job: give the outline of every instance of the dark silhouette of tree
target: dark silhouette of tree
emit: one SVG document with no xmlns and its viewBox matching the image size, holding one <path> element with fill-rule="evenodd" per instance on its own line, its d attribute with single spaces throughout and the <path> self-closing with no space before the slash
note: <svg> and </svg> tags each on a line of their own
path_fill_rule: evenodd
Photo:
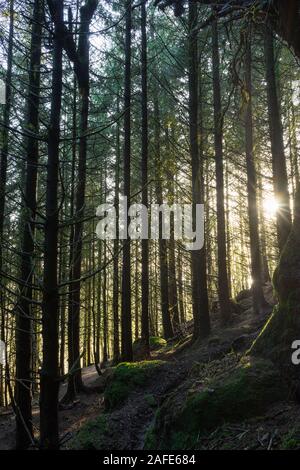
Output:
<svg viewBox="0 0 300 470">
<path fill-rule="evenodd" d="M 15 400 L 17 413 L 16 418 L 16 449 L 25 449 L 31 444 L 33 435 L 31 401 L 32 366 L 31 362 L 32 348 L 32 319 L 34 315 L 32 311 L 33 295 L 32 287 L 34 266 L 33 259 L 35 248 L 35 225 L 37 200 L 36 199 L 39 152 L 38 140 L 33 136 L 27 138 L 25 142 L 26 154 L 26 170 L 22 227 L 23 231 L 21 251 L 20 284 L 20 298 L 16 318 L 16 375 Z M 33 6 L 29 74 L 29 82 L 27 102 L 27 127 L 33 134 L 38 135 L 39 127 L 40 81 L 41 48 L 43 1 L 35 0 Z"/>
</svg>

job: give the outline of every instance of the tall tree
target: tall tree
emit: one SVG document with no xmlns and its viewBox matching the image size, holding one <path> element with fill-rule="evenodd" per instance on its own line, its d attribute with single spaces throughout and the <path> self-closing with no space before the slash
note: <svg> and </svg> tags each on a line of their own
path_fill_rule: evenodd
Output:
<svg viewBox="0 0 300 470">
<path fill-rule="evenodd" d="M 9 143 L 9 124 L 12 105 L 12 75 L 13 57 L 14 35 L 14 0 L 10 0 L 9 5 L 9 29 L 7 53 L 7 70 L 5 80 L 5 99 L 3 117 L 2 142 L 0 156 L 0 300 L 1 322 L 1 340 L 5 342 L 5 324 L 4 303 L 3 290 L 4 286 L 3 267 L 3 243 L 5 207 L 6 199 L 7 171 L 7 167 Z M 2 373 L 1 374 L 0 380 L 1 390 L 3 390 L 4 381 Z M 0 372 L 2 372 L 2 365 L 0 365 Z"/>
<path fill-rule="evenodd" d="M 159 243 L 160 289 L 160 291 L 163 332 L 165 340 L 173 337 L 174 333 L 170 315 L 169 301 L 168 270 L 167 247 L 167 241 L 162 238 L 162 218 L 160 215 L 159 222 Z M 155 192 L 157 204 L 161 205 L 163 202 L 162 179 L 161 145 L 160 144 L 160 129 L 161 125 L 160 120 L 160 114 L 158 96 L 156 89 L 154 92 L 154 134 L 155 156 Z"/>
<path fill-rule="evenodd" d="M 197 204 L 203 203 L 203 198 L 201 188 L 201 163 L 199 157 L 198 124 L 198 38 L 197 29 L 198 11 L 196 1 L 189 2 L 189 42 L 188 46 L 189 68 L 189 120 L 190 142 L 190 150 L 192 165 L 192 197 L 193 209 L 195 210 Z M 207 285 L 206 258 L 206 251 L 205 246 L 200 250 L 194 250 L 191 255 L 192 265 L 192 295 L 193 307 L 194 329 L 194 339 L 206 337 L 210 331 L 209 307 Z M 195 211 L 193 221 L 195 224 Z"/>
<path fill-rule="evenodd" d="M 251 264 L 252 285 L 253 307 L 255 313 L 259 313 L 267 306 L 262 287 L 262 260 L 260 246 L 258 215 L 257 190 L 257 178 L 255 164 L 253 145 L 253 128 L 252 105 L 252 64 L 251 41 L 251 26 L 246 34 L 245 69 L 245 80 L 247 101 L 246 105 L 245 122 L 246 158 L 247 182 L 248 211 L 249 223 L 250 244 Z"/>
<path fill-rule="evenodd" d="M 46 200 L 45 238 L 44 247 L 44 269 L 42 315 L 43 341 L 43 351 L 42 366 L 40 372 L 40 444 L 42 449 L 57 449 L 59 445 L 58 412 L 59 370 L 58 356 L 59 352 L 58 336 L 59 308 L 59 294 L 57 274 L 58 268 L 58 189 L 59 161 L 60 126 L 62 96 L 62 43 L 60 39 L 60 26 L 63 21 L 63 1 L 58 0 L 54 3 L 57 21 L 54 26 L 53 49 L 51 109 L 48 136 L 48 150 L 47 173 Z"/>
<path fill-rule="evenodd" d="M 118 120 L 116 127 L 116 152 L 115 175 L 115 194 L 114 203 L 116 211 L 116 236 L 114 242 L 114 246 L 113 251 L 114 255 L 113 264 L 113 329 L 114 333 L 113 342 L 113 357 L 114 363 L 118 362 L 120 358 L 119 317 L 119 195 L 120 173 L 120 161 L 121 157 L 120 152 L 120 125 Z M 119 96 L 117 99 L 117 113 L 120 114 Z"/>
<path fill-rule="evenodd" d="M 87 135 L 89 108 L 90 76 L 89 73 L 89 30 L 91 21 L 98 3 L 98 0 L 86 0 L 85 4 L 80 9 L 80 26 L 78 32 L 79 36 L 77 53 L 80 63 L 80 68 L 78 72 L 77 77 L 79 84 L 80 100 L 79 147 L 77 181 L 77 185 L 75 197 L 75 211 L 74 215 L 75 219 L 73 245 L 71 246 L 72 254 L 71 276 L 70 281 L 72 294 L 69 306 L 69 340 L 68 344 L 69 364 L 76 365 L 74 373 L 69 374 L 68 379 L 68 389 L 63 401 L 72 401 L 75 397 L 77 391 L 84 390 L 81 373 L 80 362 L 80 316 L 82 253 L 83 224 L 85 207 L 86 177 L 87 143 Z"/>
<path fill-rule="evenodd" d="M 229 296 L 229 288 L 227 268 L 227 255 L 226 232 L 224 196 L 224 174 L 223 151 L 223 116 L 221 100 L 220 71 L 220 66 L 218 28 L 217 19 L 212 23 L 212 57 L 213 79 L 214 111 L 214 128 L 215 150 L 216 180 L 217 204 L 217 238 L 218 260 L 218 290 L 221 316 L 224 323 L 228 322 L 231 316 L 231 312 Z"/>
<path fill-rule="evenodd" d="M 265 33 L 265 50 L 266 72 L 269 124 L 272 156 L 273 176 L 274 193 L 278 207 L 276 214 L 277 222 L 277 227 L 278 245 L 281 253 L 291 230 L 291 214 L 286 163 L 284 148 L 283 131 L 281 119 L 276 79 L 275 68 L 274 45 L 272 31 L 266 26 Z"/>
<path fill-rule="evenodd" d="M 35 235 L 35 223 L 37 202 L 36 198 L 39 151 L 38 140 L 33 134 L 37 135 L 39 130 L 40 79 L 41 53 L 42 19 L 44 5 L 42 0 L 35 0 L 33 5 L 29 71 L 29 80 L 27 102 L 27 127 L 30 134 L 25 143 L 26 155 L 26 168 L 24 198 L 24 204 L 22 226 L 23 233 L 22 238 L 20 276 L 20 300 L 17 307 L 16 324 L 16 383 L 15 392 L 16 414 L 16 449 L 26 449 L 31 443 L 33 434 L 32 423 L 31 396 L 31 385 L 33 378 L 31 373 L 32 335 L 32 319 L 34 315 L 32 311 L 33 297 L 32 283 L 33 283 L 34 262 L 33 258 L 35 249 L 34 239 Z"/>
<path fill-rule="evenodd" d="M 174 217 L 174 212 L 170 212 L 170 239 L 168 243 L 168 261 L 169 295 L 170 312 L 174 331 L 177 331 L 180 323 L 179 314 L 176 268 L 176 253 L 174 231 L 175 218 Z M 169 204 L 173 206 L 175 199 L 175 173 L 174 156 L 172 152 L 170 143 L 171 135 L 173 141 L 175 141 L 174 128 L 172 127 L 172 131 L 170 135 L 168 125 L 166 128 L 166 149 L 168 165 L 168 170 L 167 174 L 169 190 L 168 192 L 169 200 Z"/>
<path fill-rule="evenodd" d="M 148 207 L 148 95 L 147 54 L 147 23 L 146 0 L 143 0 L 141 6 L 141 36 L 142 40 L 141 61 L 142 98 L 142 171 L 142 204 L 146 207 Z M 146 353 L 148 356 L 150 352 L 149 347 L 149 246 L 148 237 L 142 239 L 142 307 L 141 330 L 141 334 Z"/>
<path fill-rule="evenodd" d="M 124 153 L 123 157 L 124 187 L 124 195 L 127 199 L 128 203 L 130 202 L 131 188 L 131 99 L 131 53 L 132 31 L 132 0 L 126 0 L 125 5 L 126 12 L 125 15 L 126 21 L 125 44 L 125 62 L 124 85 Z M 132 341 L 131 299 L 131 244 L 129 239 L 125 239 L 123 245 L 123 258 L 122 281 L 122 359 L 128 361 L 133 360 Z M 129 227 L 129 217 L 126 213 L 126 226 Z"/>
</svg>

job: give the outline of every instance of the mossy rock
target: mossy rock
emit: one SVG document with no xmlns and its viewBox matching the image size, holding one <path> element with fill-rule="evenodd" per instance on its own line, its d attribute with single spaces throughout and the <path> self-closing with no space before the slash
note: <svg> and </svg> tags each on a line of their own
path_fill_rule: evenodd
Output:
<svg viewBox="0 0 300 470">
<path fill-rule="evenodd" d="M 157 405 L 157 401 L 153 395 L 152 394 L 148 394 L 146 395 L 145 396 L 145 401 L 150 407 L 155 408 Z"/>
<path fill-rule="evenodd" d="M 166 346 L 167 345 L 167 341 L 163 338 L 154 336 L 152 336 L 149 338 L 150 348 L 152 350 L 154 350 L 162 348 Z"/>
<path fill-rule="evenodd" d="M 167 341 L 164 339 L 160 337 L 154 336 L 150 336 L 149 340 L 150 350 L 154 350 L 159 349 L 166 346 L 167 345 Z M 134 341 L 133 346 L 133 352 L 136 353 L 140 350 L 139 349 L 143 346 L 142 338 L 138 338 L 138 339 Z"/>
<path fill-rule="evenodd" d="M 133 390 L 146 384 L 147 380 L 156 372 L 158 367 L 163 364 L 163 361 L 140 361 L 142 362 L 125 363 L 127 362 L 121 363 L 115 368 L 113 376 L 104 393 L 105 405 L 106 410 L 111 410 L 122 404 Z"/>
<path fill-rule="evenodd" d="M 101 416 L 94 420 L 88 422 L 84 424 L 70 443 L 68 447 L 72 450 L 104 450 L 104 438 L 107 431 L 107 421 L 105 415 L 101 415 Z"/>
<path fill-rule="evenodd" d="M 240 303 L 242 300 L 250 298 L 250 299 L 252 298 L 252 294 L 250 289 L 245 289 L 241 291 L 236 295 L 235 300 L 238 303 Z"/>
<path fill-rule="evenodd" d="M 155 432 L 154 427 L 155 426 L 151 425 L 147 432 L 145 436 L 144 443 L 144 449 L 156 449 L 156 436 Z"/>
<path fill-rule="evenodd" d="M 252 345 L 249 351 L 250 355 L 267 358 L 276 364 L 282 370 L 284 375 L 290 383 L 299 382 L 299 366 L 293 364 L 291 359 L 292 353 L 292 344 L 295 340 L 299 340 L 300 322 L 300 317 L 298 308 L 291 303 L 274 307 L 273 312 L 266 324 L 257 338 Z"/>
<path fill-rule="evenodd" d="M 154 431 L 156 439 L 154 439 L 152 431 L 151 437 L 148 441 L 151 449 L 161 449 L 178 450 L 195 448 L 201 436 L 227 422 L 238 422 L 262 414 L 270 404 L 287 397 L 288 391 L 279 373 L 270 361 L 258 359 L 248 358 L 231 374 L 220 382 L 212 381 L 207 389 L 187 395 L 182 406 L 175 405 L 171 397 L 164 403 L 156 420 Z"/>
</svg>

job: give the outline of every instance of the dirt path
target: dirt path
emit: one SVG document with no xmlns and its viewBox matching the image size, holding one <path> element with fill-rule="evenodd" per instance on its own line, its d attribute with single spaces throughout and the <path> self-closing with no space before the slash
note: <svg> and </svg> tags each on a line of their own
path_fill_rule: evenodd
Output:
<svg viewBox="0 0 300 470">
<path fill-rule="evenodd" d="M 103 395 L 95 393 L 89 394 L 80 394 L 74 407 L 68 410 L 60 410 L 59 415 L 60 437 L 62 442 L 66 442 L 86 421 L 99 415 L 103 409 Z M 4 410 L 0 411 L 0 450 L 9 450 L 14 449 L 15 443 L 15 419 L 12 409 Z M 97 372 L 94 366 L 90 366 L 82 370 L 83 377 L 83 381 L 86 386 L 91 386 L 97 380 L 98 376 Z M 33 405 L 33 423 L 35 435 L 37 438 L 39 434 L 39 406 L 36 398 Z M 66 384 L 62 384 L 59 395 L 61 399 L 66 390 Z"/>
</svg>

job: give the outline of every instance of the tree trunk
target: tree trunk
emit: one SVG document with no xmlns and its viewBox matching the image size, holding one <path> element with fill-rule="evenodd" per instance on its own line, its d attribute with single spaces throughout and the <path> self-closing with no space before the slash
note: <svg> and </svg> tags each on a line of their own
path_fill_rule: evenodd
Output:
<svg viewBox="0 0 300 470">
<path fill-rule="evenodd" d="M 229 297 L 229 288 L 227 268 L 227 256 L 225 215 L 224 198 L 224 176 L 223 153 L 223 117 L 221 101 L 220 76 L 219 42 L 218 37 L 218 26 L 217 21 L 213 21 L 212 29 L 213 83 L 214 107 L 214 128 L 215 150 L 216 178 L 217 206 L 217 237 L 218 259 L 218 290 L 220 309 L 222 322 L 226 323 L 230 320 L 231 312 Z"/>
<path fill-rule="evenodd" d="M 7 174 L 7 163 L 9 139 L 9 124 L 11 115 L 12 95 L 12 86 L 11 88 L 13 57 L 14 29 L 14 0 L 10 0 L 9 7 L 9 31 L 7 57 L 7 68 L 5 84 L 6 85 L 5 94 L 5 100 L 3 118 L 2 141 L 2 145 L 0 157 L 0 282 L 1 286 L 0 293 L 1 330 L 0 339 L 5 342 L 5 316 L 4 305 L 3 286 L 4 280 L 2 274 L 3 252 L 3 237 L 4 227 L 5 205 Z M 0 393 L 6 386 L 3 370 L 3 367 L 0 363 Z M 1 393 L 0 402 L 2 395 Z"/>
<path fill-rule="evenodd" d="M 190 143 L 190 149 L 192 164 L 192 194 L 193 210 L 197 204 L 201 204 L 203 200 L 201 192 L 201 163 L 199 157 L 198 130 L 198 47 L 197 43 L 198 39 L 197 30 L 197 6 L 195 2 L 190 2 L 189 7 L 189 107 Z M 192 251 L 191 257 L 192 261 L 192 289 L 193 307 L 194 329 L 194 339 L 203 338 L 209 335 L 210 331 L 210 323 L 207 284 L 206 261 L 206 251 L 204 246 L 200 251 L 196 250 Z"/>
<path fill-rule="evenodd" d="M 118 363 L 120 356 L 119 333 L 119 200 L 120 166 L 120 127 L 119 122 L 117 122 L 116 137 L 116 153 L 115 176 L 115 194 L 114 203 L 116 211 L 116 237 L 114 241 L 114 246 L 113 250 L 114 255 L 113 266 L 113 357 L 114 363 Z M 118 98 L 117 107 L 117 115 L 120 112 L 119 107 L 119 100 Z"/>
<path fill-rule="evenodd" d="M 78 390 L 84 391 L 81 373 L 80 362 L 80 314 L 81 292 L 81 270 L 82 266 L 83 232 L 85 205 L 86 175 L 87 141 L 86 133 L 88 128 L 89 100 L 90 77 L 89 76 L 89 32 L 91 20 L 97 5 L 97 1 L 87 1 L 80 9 L 80 20 L 78 50 L 78 55 L 80 62 L 80 72 L 77 77 L 79 83 L 80 101 L 79 148 L 77 182 L 75 198 L 75 222 L 73 238 L 73 244 L 71 247 L 70 288 L 71 291 L 69 309 L 69 334 L 68 343 L 69 365 L 76 368 L 75 372 L 68 376 L 68 388 L 65 396 L 63 402 L 73 401 Z"/>
<path fill-rule="evenodd" d="M 272 315 L 265 326 L 250 350 L 250 354 L 270 359 L 281 368 L 284 377 L 296 387 L 291 389 L 292 393 L 298 391 L 299 396 L 299 370 L 300 366 L 293 364 L 291 358 L 293 350 L 292 347 L 294 341 L 299 341 L 300 321 L 299 311 L 300 299 L 300 186 L 298 183 L 298 188 L 295 200 L 295 214 L 291 232 L 289 236 L 286 244 L 282 251 L 279 264 L 274 274 L 273 280 L 274 286 L 279 298 L 279 305 L 275 307 Z"/>
<path fill-rule="evenodd" d="M 269 121 L 272 159 L 274 192 L 277 203 L 279 207 L 276 214 L 277 220 L 277 228 L 278 244 L 280 252 L 283 250 L 291 229 L 291 214 L 287 172 L 285 155 L 284 150 L 283 132 L 280 114 L 280 107 L 278 99 L 275 70 L 274 46 L 272 32 L 266 27 L 265 34 L 265 48 L 266 74 Z"/>
<path fill-rule="evenodd" d="M 126 10 L 126 24 L 125 47 L 125 66 L 124 89 L 124 196 L 127 197 L 127 202 L 130 203 L 131 155 L 131 67 L 132 15 L 132 0 L 126 0 L 125 6 Z M 123 259 L 122 282 L 122 360 L 126 361 L 132 361 L 133 357 L 132 344 L 131 298 L 131 244 L 129 239 L 125 239 L 123 245 Z M 127 228 L 129 225 L 129 218 L 126 214 Z"/>
<path fill-rule="evenodd" d="M 23 232 L 22 237 L 20 274 L 20 299 L 17 310 L 16 319 L 16 375 L 15 402 L 17 407 L 16 422 L 16 449 L 26 449 L 31 443 L 33 434 L 32 423 L 31 395 L 32 369 L 31 359 L 32 351 L 32 306 L 33 294 L 32 287 L 34 264 L 33 266 L 36 207 L 36 196 L 39 150 L 38 141 L 33 137 L 28 137 L 26 144 L 26 169 L 24 199 L 25 206 L 23 210 L 22 221 Z M 39 0 L 34 0 L 31 38 L 31 45 L 29 71 L 29 85 L 27 101 L 27 121 L 29 130 L 37 135 L 39 130 L 40 79 L 41 49 L 42 22 L 43 2 Z"/>
<path fill-rule="evenodd" d="M 147 20 L 146 5 L 146 0 L 143 0 L 141 7 L 141 33 L 142 41 L 141 62 L 142 84 L 142 158 L 142 204 L 148 208 L 148 91 L 147 62 L 147 37 L 146 24 Z M 148 239 L 142 239 L 142 304 L 141 327 L 141 336 L 146 355 L 150 356 L 149 339 L 149 243 Z"/>
<path fill-rule="evenodd" d="M 174 233 L 174 213 L 171 211 L 170 218 L 170 239 L 168 243 L 168 264 L 169 272 L 168 276 L 169 280 L 169 305 L 171 318 L 174 331 L 178 330 L 180 324 L 179 313 L 176 270 L 176 251 Z M 169 181 L 169 205 L 173 206 L 175 199 L 175 173 L 176 169 L 174 163 L 174 156 L 171 150 L 169 128 L 166 126 L 166 154 L 168 165 L 167 177 Z M 175 141 L 174 128 L 172 128 L 172 132 L 173 142 Z"/>
<path fill-rule="evenodd" d="M 167 241 L 161 237 L 162 227 L 162 221 L 160 216 L 159 223 L 159 255 L 160 269 L 159 273 L 160 277 L 160 286 L 161 306 L 162 316 L 163 334 L 165 339 L 173 338 L 174 333 L 171 321 L 169 306 L 168 268 L 167 251 Z M 155 166 L 155 170 L 156 188 L 155 186 L 156 200 L 157 204 L 161 205 L 163 202 L 163 197 L 161 181 L 162 176 L 161 174 L 162 170 L 160 144 L 160 117 L 158 99 L 156 91 L 154 94 L 154 130 L 155 152 L 155 157 L 156 161 Z"/>
<path fill-rule="evenodd" d="M 59 355 L 58 334 L 59 300 L 57 273 L 58 245 L 58 183 L 59 161 L 60 120 L 62 92 L 62 46 L 59 37 L 59 26 L 55 24 L 53 51 L 52 94 L 50 119 L 48 135 L 48 151 L 47 174 L 46 204 L 45 239 L 44 272 L 42 316 L 43 340 L 43 352 L 42 367 L 40 373 L 40 445 L 42 449 L 57 449 L 59 446 L 58 413 L 59 369 L 58 353 Z M 63 21 L 63 2 L 56 3 L 58 21 Z"/>
<path fill-rule="evenodd" d="M 251 42 L 251 29 L 249 28 L 247 33 L 245 59 L 245 81 L 247 93 L 245 124 L 246 154 L 247 182 L 248 212 L 249 222 L 250 243 L 251 263 L 252 287 L 253 308 L 255 313 L 260 313 L 267 305 L 264 296 L 262 286 L 262 263 L 260 247 L 259 230 L 258 218 L 257 197 L 257 178 L 253 150 L 253 129 L 252 106 L 252 76 L 251 69 L 252 65 Z"/>
</svg>

